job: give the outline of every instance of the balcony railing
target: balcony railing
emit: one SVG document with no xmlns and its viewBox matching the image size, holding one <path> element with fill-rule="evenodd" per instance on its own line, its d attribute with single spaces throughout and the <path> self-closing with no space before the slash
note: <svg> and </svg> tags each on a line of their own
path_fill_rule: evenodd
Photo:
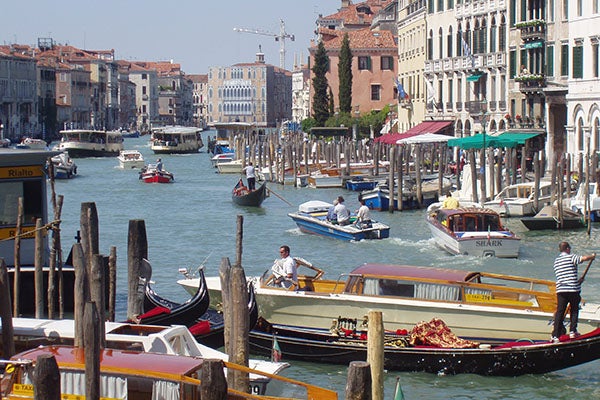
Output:
<svg viewBox="0 0 600 400">
<path fill-rule="evenodd" d="M 471 114 L 482 114 L 486 112 L 487 110 L 487 104 L 486 102 L 478 101 L 468 101 L 470 102 L 465 102 L 465 110 L 469 112 Z"/>
<path fill-rule="evenodd" d="M 517 23 L 515 26 L 521 31 L 521 38 L 524 40 L 540 39 L 544 39 L 546 35 L 546 21 L 538 19 L 534 19 L 536 20 L 531 20 Z"/>
</svg>

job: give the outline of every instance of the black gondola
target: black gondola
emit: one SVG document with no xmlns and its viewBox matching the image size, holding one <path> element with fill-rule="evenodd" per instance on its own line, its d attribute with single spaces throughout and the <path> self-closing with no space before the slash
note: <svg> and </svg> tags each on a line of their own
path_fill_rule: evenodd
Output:
<svg viewBox="0 0 600 400">
<path fill-rule="evenodd" d="M 243 184 L 242 178 L 240 179 L 232 191 L 232 201 L 236 204 L 242 206 L 246 206 L 259 207 L 267 196 L 267 189 L 266 182 L 263 182 L 257 189 L 253 191 L 249 191 Z"/>
<path fill-rule="evenodd" d="M 146 282 L 144 302 L 144 314 L 137 316 L 135 322 L 142 324 L 153 325 L 169 325 L 176 324 L 190 326 L 201 316 L 208 310 L 210 302 L 209 294 L 205 279 L 204 272 L 200 270 L 199 288 L 195 295 L 184 303 L 177 303 L 159 296 L 151 287 L 150 282 Z"/>
<path fill-rule="evenodd" d="M 559 344 L 546 341 L 535 342 L 522 339 L 518 341 L 493 345 L 481 345 L 477 348 L 445 348 L 426 346 L 406 347 L 390 345 L 386 338 L 384 361 L 384 368 L 388 370 L 411 372 L 426 372 L 440 374 L 454 374 L 469 373 L 490 376 L 517 376 L 527 374 L 539 374 L 559 370 L 592 361 L 600 358 L 600 328 L 571 340 L 568 335 L 561 336 Z M 308 361 L 348 365 L 352 361 L 367 361 L 367 340 L 363 338 L 344 338 L 333 334 L 327 330 L 322 330 L 269 324 L 262 320 L 250 333 L 250 352 L 269 356 L 273 348 L 273 339 L 276 338 L 283 358 Z M 396 336 L 393 340 L 400 339 Z"/>
<path fill-rule="evenodd" d="M 572 229 L 576 229 L 585 228 L 586 226 L 583 215 L 568 209 L 563 209 L 562 214 L 562 222 L 558 217 L 558 210 L 556 206 L 552 205 L 544 206 L 534 217 L 525 217 L 521 218 L 521 222 L 530 230 L 549 230 Z"/>
<path fill-rule="evenodd" d="M 197 320 L 195 324 L 189 327 L 190 331 L 198 342 L 204 345 L 214 348 L 218 348 L 224 346 L 224 321 L 222 313 L 210 307 L 205 314 Z M 258 320 L 258 309 L 254 292 L 254 288 L 251 283 L 248 288 L 249 292 L 248 304 L 249 318 L 249 329 L 253 329 L 256 325 Z"/>
</svg>

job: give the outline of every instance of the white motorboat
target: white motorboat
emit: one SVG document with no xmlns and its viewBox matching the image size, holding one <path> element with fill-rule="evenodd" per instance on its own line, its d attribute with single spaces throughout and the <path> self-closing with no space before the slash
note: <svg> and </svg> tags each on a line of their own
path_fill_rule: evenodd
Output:
<svg viewBox="0 0 600 400">
<path fill-rule="evenodd" d="M 411 329 L 420 321 L 440 318 L 459 336 L 476 340 L 489 338 L 511 340 L 516 337 L 537 340 L 549 340 L 556 304 L 555 281 L 493 273 L 415 266 L 367 263 L 341 275 L 338 279 L 322 279 L 323 270 L 313 276 L 304 275 L 299 270 L 297 291 L 267 285 L 272 272 L 268 269 L 262 276 L 248 278 L 255 286 L 255 293 L 260 315 L 271 323 L 329 329 L 333 320 L 345 318 L 362 320 L 369 309 L 382 311 L 384 325 L 388 330 Z M 584 333 L 600 327 L 600 305 L 583 301 L 581 305 L 578 328 Z M 220 276 L 206 278 L 212 305 L 222 302 Z M 192 294 L 198 287 L 198 278 L 186 277 L 177 282 Z"/>
<path fill-rule="evenodd" d="M 226 162 L 221 162 L 216 165 L 219 173 L 224 174 L 241 174 L 242 170 L 242 161 L 243 160 L 239 159 L 238 160 L 234 160 Z"/>
<path fill-rule="evenodd" d="M 568 200 L 565 200 L 563 204 L 567 204 L 572 210 L 583 215 L 586 210 L 590 212 L 590 219 L 592 222 L 596 222 L 600 221 L 600 201 L 599 186 L 598 182 L 589 182 L 587 188 L 585 182 L 582 182 L 579 186 L 576 194 Z M 588 205 L 586 208 L 585 201 L 589 201 Z"/>
<path fill-rule="evenodd" d="M 48 145 L 46 141 L 42 139 L 38 139 L 34 138 L 26 137 L 19 143 L 14 147 L 21 149 L 42 150 L 48 150 Z"/>
<path fill-rule="evenodd" d="M 123 139 L 121 133 L 117 131 L 76 130 L 65 130 L 61 132 L 62 137 L 60 143 L 56 146 L 56 150 L 61 151 L 67 151 L 70 157 L 117 157 L 123 148 Z"/>
<path fill-rule="evenodd" d="M 53 164 L 54 174 L 54 179 L 69 179 L 73 177 L 77 174 L 77 166 L 66 151 L 62 153 L 52 157 L 51 160 Z"/>
<path fill-rule="evenodd" d="M 176 154 L 197 153 L 203 146 L 203 142 L 201 136 L 201 129 L 194 127 L 172 126 L 167 126 L 163 127 L 152 129 L 151 148 L 155 154 Z"/>
<path fill-rule="evenodd" d="M 118 157 L 119 165 L 120 168 L 127 169 L 143 168 L 145 166 L 145 162 L 142 154 L 137 150 L 121 150 Z"/>
<path fill-rule="evenodd" d="M 434 203 L 428 208 L 426 219 L 432 235 L 438 246 L 452 254 L 458 254 L 476 256 L 493 256 L 503 258 L 514 258 L 518 257 L 520 245 L 520 238 L 503 226 L 499 214 L 493 210 L 479 207 L 462 207 L 454 209 L 445 209 L 441 207 L 441 203 Z"/>
<path fill-rule="evenodd" d="M 506 217 L 520 217 L 524 216 L 535 215 L 539 210 L 535 208 L 535 182 L 525 182 L 511 185 L 506 187 L 496 195 L 494 199 L 486 202 L 482 205 L 486 208 L 489 208 Z M 551 203 L 552 185 L 550 182 L 540 182 L 537 196 L 539 209 Z"/>
<path fill-rule="evenodd" d="M 183 325 L 164 326 L 146 325 L 112 322 L 105 322 L 107 348 L 126 350 L 140 350 L 146 352 L 195 357 L 207 359 L 221 359 L 228 362 L 228 354 L 198 343 L 188 329 Z M 56 320 L 25 318 L 13 318 L 13 328 L 16 347 L 22 350 L 32 347 L 31 345 L 73 345 L 75 335 L 73 319 Z M 257 359 L 250 359 L 248 367 L 252 369 L 274 375 L 278 374 L 290 365 L 285 362 L 274 362 Z M 250 382 L 253 392 L 259 394 L 265 394 L 270 379 L 265 376 L 250 373 Z"/>
</svg>

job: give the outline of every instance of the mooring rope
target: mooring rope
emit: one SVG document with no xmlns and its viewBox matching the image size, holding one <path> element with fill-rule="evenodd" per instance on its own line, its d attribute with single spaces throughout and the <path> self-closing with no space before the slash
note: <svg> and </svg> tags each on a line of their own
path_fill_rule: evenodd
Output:
<svg viewBox="0 0 600 400">
<path fill-rule="evenodd" d="M 40 230 L 57 230 L 59 229 L 58 225 L 60 224 L 61 220 L 54 220 L 45 225 L 41 226 L 40 228 L 36 228 L 32 230 L 30 230 L 26 232 L 22 232 L 21 234 L 9 237 L 10 238 L 0 239 L 0 242 L 9 241 L 9 240 L 13 240 L 18 237 L 23 237 L 30 236 L 31 234 L 36 232 Z"/>
</svg>

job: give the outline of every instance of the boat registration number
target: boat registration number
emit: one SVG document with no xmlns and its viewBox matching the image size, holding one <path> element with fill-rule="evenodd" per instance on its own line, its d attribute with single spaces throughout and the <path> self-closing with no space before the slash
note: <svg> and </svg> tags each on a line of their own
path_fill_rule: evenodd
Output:
<svg viewBox="0 0 600 400">
<path fill-rule="evenodd" d="M 10 398 L 14 398 L 11 396 L 18 396 L 19 399 L 28 398 L 34 398 L 34 388 L 32 384 L 23 384 L 15 383 L 12 388 L 12 392 L 9 394 Z M 85 395 L 67 394 L 62 393 L 60 398 L 63 400 L 83 400 L 87 397 Z M 100 397 L 100 400 L 117 400 L 119 399 L 113 398 Z"/>
<path fill-rule="evenodd" d="M 503 241 L 499 240 L 489 239 L 491 240 L 477 240 L 475 243 L 476 247 L 500 247 L 502 246 L 502 242 Z"/>
<path fill-rule="evenodd" d="M 474 294 L 465 294 L 465 299 L 469 302 L 489 302 L 492 300 L 492 296 L 488 294 L 481 294 L 476 293 Z"/>
</svg>

